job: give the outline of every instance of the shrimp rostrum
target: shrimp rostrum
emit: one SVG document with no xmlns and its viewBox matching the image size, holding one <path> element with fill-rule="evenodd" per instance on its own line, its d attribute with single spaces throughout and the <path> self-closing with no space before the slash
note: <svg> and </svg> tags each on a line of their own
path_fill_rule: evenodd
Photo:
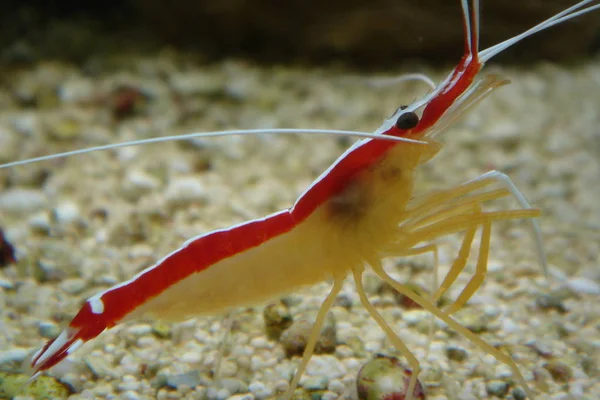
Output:
<svg viewBox="0 0 600 400">
<path fill-rule="evenodd" d="M 485 278 L 493 223 L 504 220 L 529 219 L 540 264 L 547 268 L 540 233 L 534 218 L 540 216 L 540 210 L 532 208 L 507 176 L 497 171 L 491 171 L 455 187 L 420 195 L 413 194 L 416 169 L 433 158 L 443 146 L 435 138 L 481 100 L 508 81 L 498 76 L 478 76 L 485 62 L 512 45 L 533 34 L 600 7 L 591 0 L 582 1 L 525 32 L 484 50 L 479 50 L 479 5 L 477 0 L 461 0 L 466 47 L 464 54 L 452 72 L 424 98 L 400 108 L 372 135 L 357 133 L 362 138 L 350 148 L 303 193 L 291 207 L 268 216 L 191 238 L 179 248 L 130 279 L 89 298 L 60 335 L 43 346 L 31 360 L 35 376 L 55 365 L 88 341 L 117 324 L 143 318 L 179 320 L 196 316 L 221 313 L 239 306 L 259 304 L 311 284 L 327 280 L 333 281 L 332 289 L 322 303 L 300 364 L 285 396 L 290 398 L 312 354 L 326 315 L 348 274 L 352 275 L 361 302 L 400 353 L 405 357 L 412 370 L 407 399 L 411 399 L 421 367 L 418 360 L 368 300 L 362 283 L 362 275 L 368 267 L 384 281 L 511 369 L 514 377 L 532 399 L 535 395 L 511 357 L 487 343 L 452 317 L 476 292 Z M 433 240 L 454 233 L 463 233 L 462 246 L 442 284 L 430 298 L 420 295 L 391 277 L 381 265 L 385 257 L 408 256 L 436 250 Z M 480 239 L 474 275 L 448 308 L 437 308 L 436 302 L 451 286 L 466 264 L 474 239 L 478 234 Z M 509 196 L 516 198 L 521 208 L 487 212 L 484 203 Z M 290 133 L 286 130 L 271 130 L 270 133 Z M 21 164 L 37 160 L 26 160 L 4 166 Z"/>
</svg>

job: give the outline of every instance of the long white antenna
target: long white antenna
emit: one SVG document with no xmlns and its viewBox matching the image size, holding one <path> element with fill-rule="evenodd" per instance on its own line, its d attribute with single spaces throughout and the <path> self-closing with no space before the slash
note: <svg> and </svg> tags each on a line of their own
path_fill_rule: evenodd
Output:
<svg viewBox="0 0 600 400">
<path fill-rule="evenodd" d="M 465 37 L 467 41 L 467 45 L 470 50 L 471 46 L 471 24 L 470 15 L 471 17 L 470 10 L 468 0 L 462 0 L 461 3 L 463 15 L 463 22 L 465 29 Z"/>
<path fill-rule="evenodd" d="M 32 163 L 50 160 L 89 153 L 125 147 L 142 145 L 152 143 L 158 143 L 170 141 L 189 140 L 187 139 L 243 135 L 270 134 L 292 135 L 299 134 L 310 134 L 349 137 L 355 137 L 363 139 L 367 138 L 381 140 L 386 140 L 418 144 L 427 144 L 427 142 L 394 136 L 355 131 L 316 129 L 282 129 L 259 129 L 237 130 L 202 132 L 144 139 L 117 143 L 97 146 L 43 156 L 1 164 L 0 169 L 24 165 Z"/>
<path fill-rule="evenodd" d="M 368 78 L 366 82 L 373 87 L 380 88 L 378 87 L 383 87 L 414 80 L 416 81 L 420 81 L 426 84 L 433 90 L 437 87 L 434 81 L 426 75 L 421 73 L 411 73 L 409 74 L 404 74 L 399 76 L 391 77 L 382 77 Z"/>
<path fill-rule="evenodd" d="M 473 3 L 473 13 L 474 21 L 472 21 L 473 27 L 474 25 L 475 38 L 476 42 L 475 44 L 475 48 L 478 52 L 479 51 L 480 39 L 479 41 L 480 35 L 480 11 L 479 0 L 474 0 Z"/>
<path fill-rule="evenodd" d="M 481 62 L 485 62 L 514 44 L 531 35 L 571 19 L 598 9 L 600 9 L 600 4 L 581 9 L 583 7 L 597 0 L 584 0 L 574 5 L 520 34 L 504 41 L 480 52 L 479 53 Z"/>
</svg>

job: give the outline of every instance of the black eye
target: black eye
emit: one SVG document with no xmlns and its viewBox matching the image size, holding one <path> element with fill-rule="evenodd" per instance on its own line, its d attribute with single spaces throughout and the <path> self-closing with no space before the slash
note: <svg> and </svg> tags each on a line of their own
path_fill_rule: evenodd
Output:
<svg viewBox="0 0 600 400">
<path fill-rule="evenodd" d="M 398 118 L 395 124 L 396 128 L 403 130 L 407 130 L 416 127 L 419 121 L 419 117 L 413 112 L 407 112 L 402 114 L 401 114 Z"/>
</svg>

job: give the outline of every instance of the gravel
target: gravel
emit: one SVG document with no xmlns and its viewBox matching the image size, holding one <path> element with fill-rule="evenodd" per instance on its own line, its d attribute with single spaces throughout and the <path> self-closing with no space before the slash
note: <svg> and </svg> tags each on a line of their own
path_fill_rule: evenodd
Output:
<svg viewBox="0 0 600 400">
<path fill-rule="evenodd" d="M 0 171 L 0 221 L 23 260 L 0 271 L 0 359 L 17 361 L 44 343 L 44 338 L 75 315 L 83 300 L 116 281 L 125 280 L 178 247 L 187 238 L 285 208 L 347 147 L 348 141 L 307 135 L 296 137 L 259 136 L 204 140 L 201 147 L 184 142 L 145 146 L 131 151 L 109 151 Z M 489 274 L 483 286 L 456 318 L 478 329 L 482 338 L 510 352 L 541 397 L 579 395 L 600 399 L 600 386 L 585 358 L 598 348 L 600 278 L 597 273 L 600 244 L 599 174 L 600 62 L 594 61 L 566 68 L 545 64 L 519 69 L 488 68 L 512 79 L 512 84 L 499 90 L 440 138 L 446 147 L 419 172 L 416 193 L 454 186 L 494 168 L 506 172 L 534 206 L 542 208 L 540 223 L 553 276 L 547 281 L 538 263 L 524 222 L 511 222 L 494 226 Z M 333 69 L 307 70 L 279 67 L 261 68 L 233 61 L 206 67 L 189 62 L 184 68 L 165 53 L 152 59 L 116 61 L 92 79 L 71 65 L 41 62 L 22 72 L 14 92 L 0 87 L 7 104 L 0 112 L 0 142 L 18 150 L 10 160 L 124 140 L 204 130 L 269 127 L 324 127 L 370 131 L 399 106 L 423 95 L 427 89 L 417 84 L 372 89 L 358 81 L 355 74 Z M 261 308 L 249 308 L 235 314 L 232 332 L 224 345 L 222 316 L 199 317 L 191 322 L 175 322 L 165 335 L 153 334 L 152 325 L 120 325 L 90 342 L 69 357 L 74 362 L 67 371 L 55 369 L 50 374 L 76 374 L 77 390 L 72 399 L 117 397 L 130 399 L 211 398 L 264 399 L 285 388 L 300 359 L 287 359 L 281 343 L 267 339 Z M 389 292 L 378 293 L 376 282 L 369 293 L 379 311 L 421 361 L 427 398 L 482 398 L 511 391 L 516 399 L 523 393 L 504 384 L 514 381 L 497 362 L 438 322 L 427 356 L 428 313 L 399 307 Z M 358 369 L 377 352 L 394 353 L 380 329 L 361 306 L 351 283 L 342 290 L 343 301 L 334 306 L 338 347 L 333 355 L 314 355 L 301 383 L 334 398 L 343 386 L 352 387 Z M 385 264 L 396 278 L 427 288 L 431 288 L 431 256 Z M 314 312 L 329 289 L 326 283 L 294 292 L 288 309 L 293 319 Z M 124 81 L 149 97 L 126 113 L 115 116 L 110 91 Z M 543 365 L 549 361 L 527 344 L 543 337 L 548 354 L 572 371 L 568 386 L 553 379 Z M 440 239 L 440 277 L 446 273 L 462 241 L 458 235 Z M 553 308 L 540 309 L 540 298 L 565 288 L 573 294 L 561 299 L 560 313 Z M 472 261 L 447 294 L 453 299 L 472 276 Z M 219 382 L 210 373 L 221 353 L 228 380 Z M 34 279 L 33 271 L 41 269 L 59 278 Z M 154 79 L 148 70 L 171 71 L 166 79 Z M 158 389 L 151 386 L 159 373 L 166 379 Z M 439 81 L 442 72 L 423 70 Z M 462 350 L 450 358 L 447 354 L 447 348 Z M 499 203 L 502 208 L 516 207 L 515 202 Z M 36 109 L 24 101 L 36 97 Z"/>
</svg>

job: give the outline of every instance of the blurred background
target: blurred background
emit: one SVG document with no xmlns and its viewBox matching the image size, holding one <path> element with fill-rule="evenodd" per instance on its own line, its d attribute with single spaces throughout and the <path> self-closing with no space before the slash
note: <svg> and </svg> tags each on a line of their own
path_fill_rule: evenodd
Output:
<svg viewBox="0 0 600 400">
<path fill-rule="evenodd" d="M 93 55 L 118 51 L 145 53 L 169 46 L 212 60 L 239 56 L 260 62 L 314 64 L 340 63 L 361 68 L 390 69 L 407 60 L 423 60 L 437 63 L 454 62 L 461 53 L 462 34 L 459 2 L 446 0 L 339 0 L 319 1 L 297 0 L 125 0 L 55 1 L 33 0 L 3 0 L 0 6 L 0 61 L 5 64 L 34 62 L 39 59 L 55 58 L 76 62 L 86 61 Z M 600 14 L 593 13 L 573 23 L 539 34 L 501 56 L 502 62 L 522 62 L 545 60 L 574 62 L 598 52 L 600 48 Z M 521 1 L 487 0 L 481 3 L 483 24 L 482 47 L 499 42 L 572 5 L 576 0 L 527 0 Z"/>
</svg>

